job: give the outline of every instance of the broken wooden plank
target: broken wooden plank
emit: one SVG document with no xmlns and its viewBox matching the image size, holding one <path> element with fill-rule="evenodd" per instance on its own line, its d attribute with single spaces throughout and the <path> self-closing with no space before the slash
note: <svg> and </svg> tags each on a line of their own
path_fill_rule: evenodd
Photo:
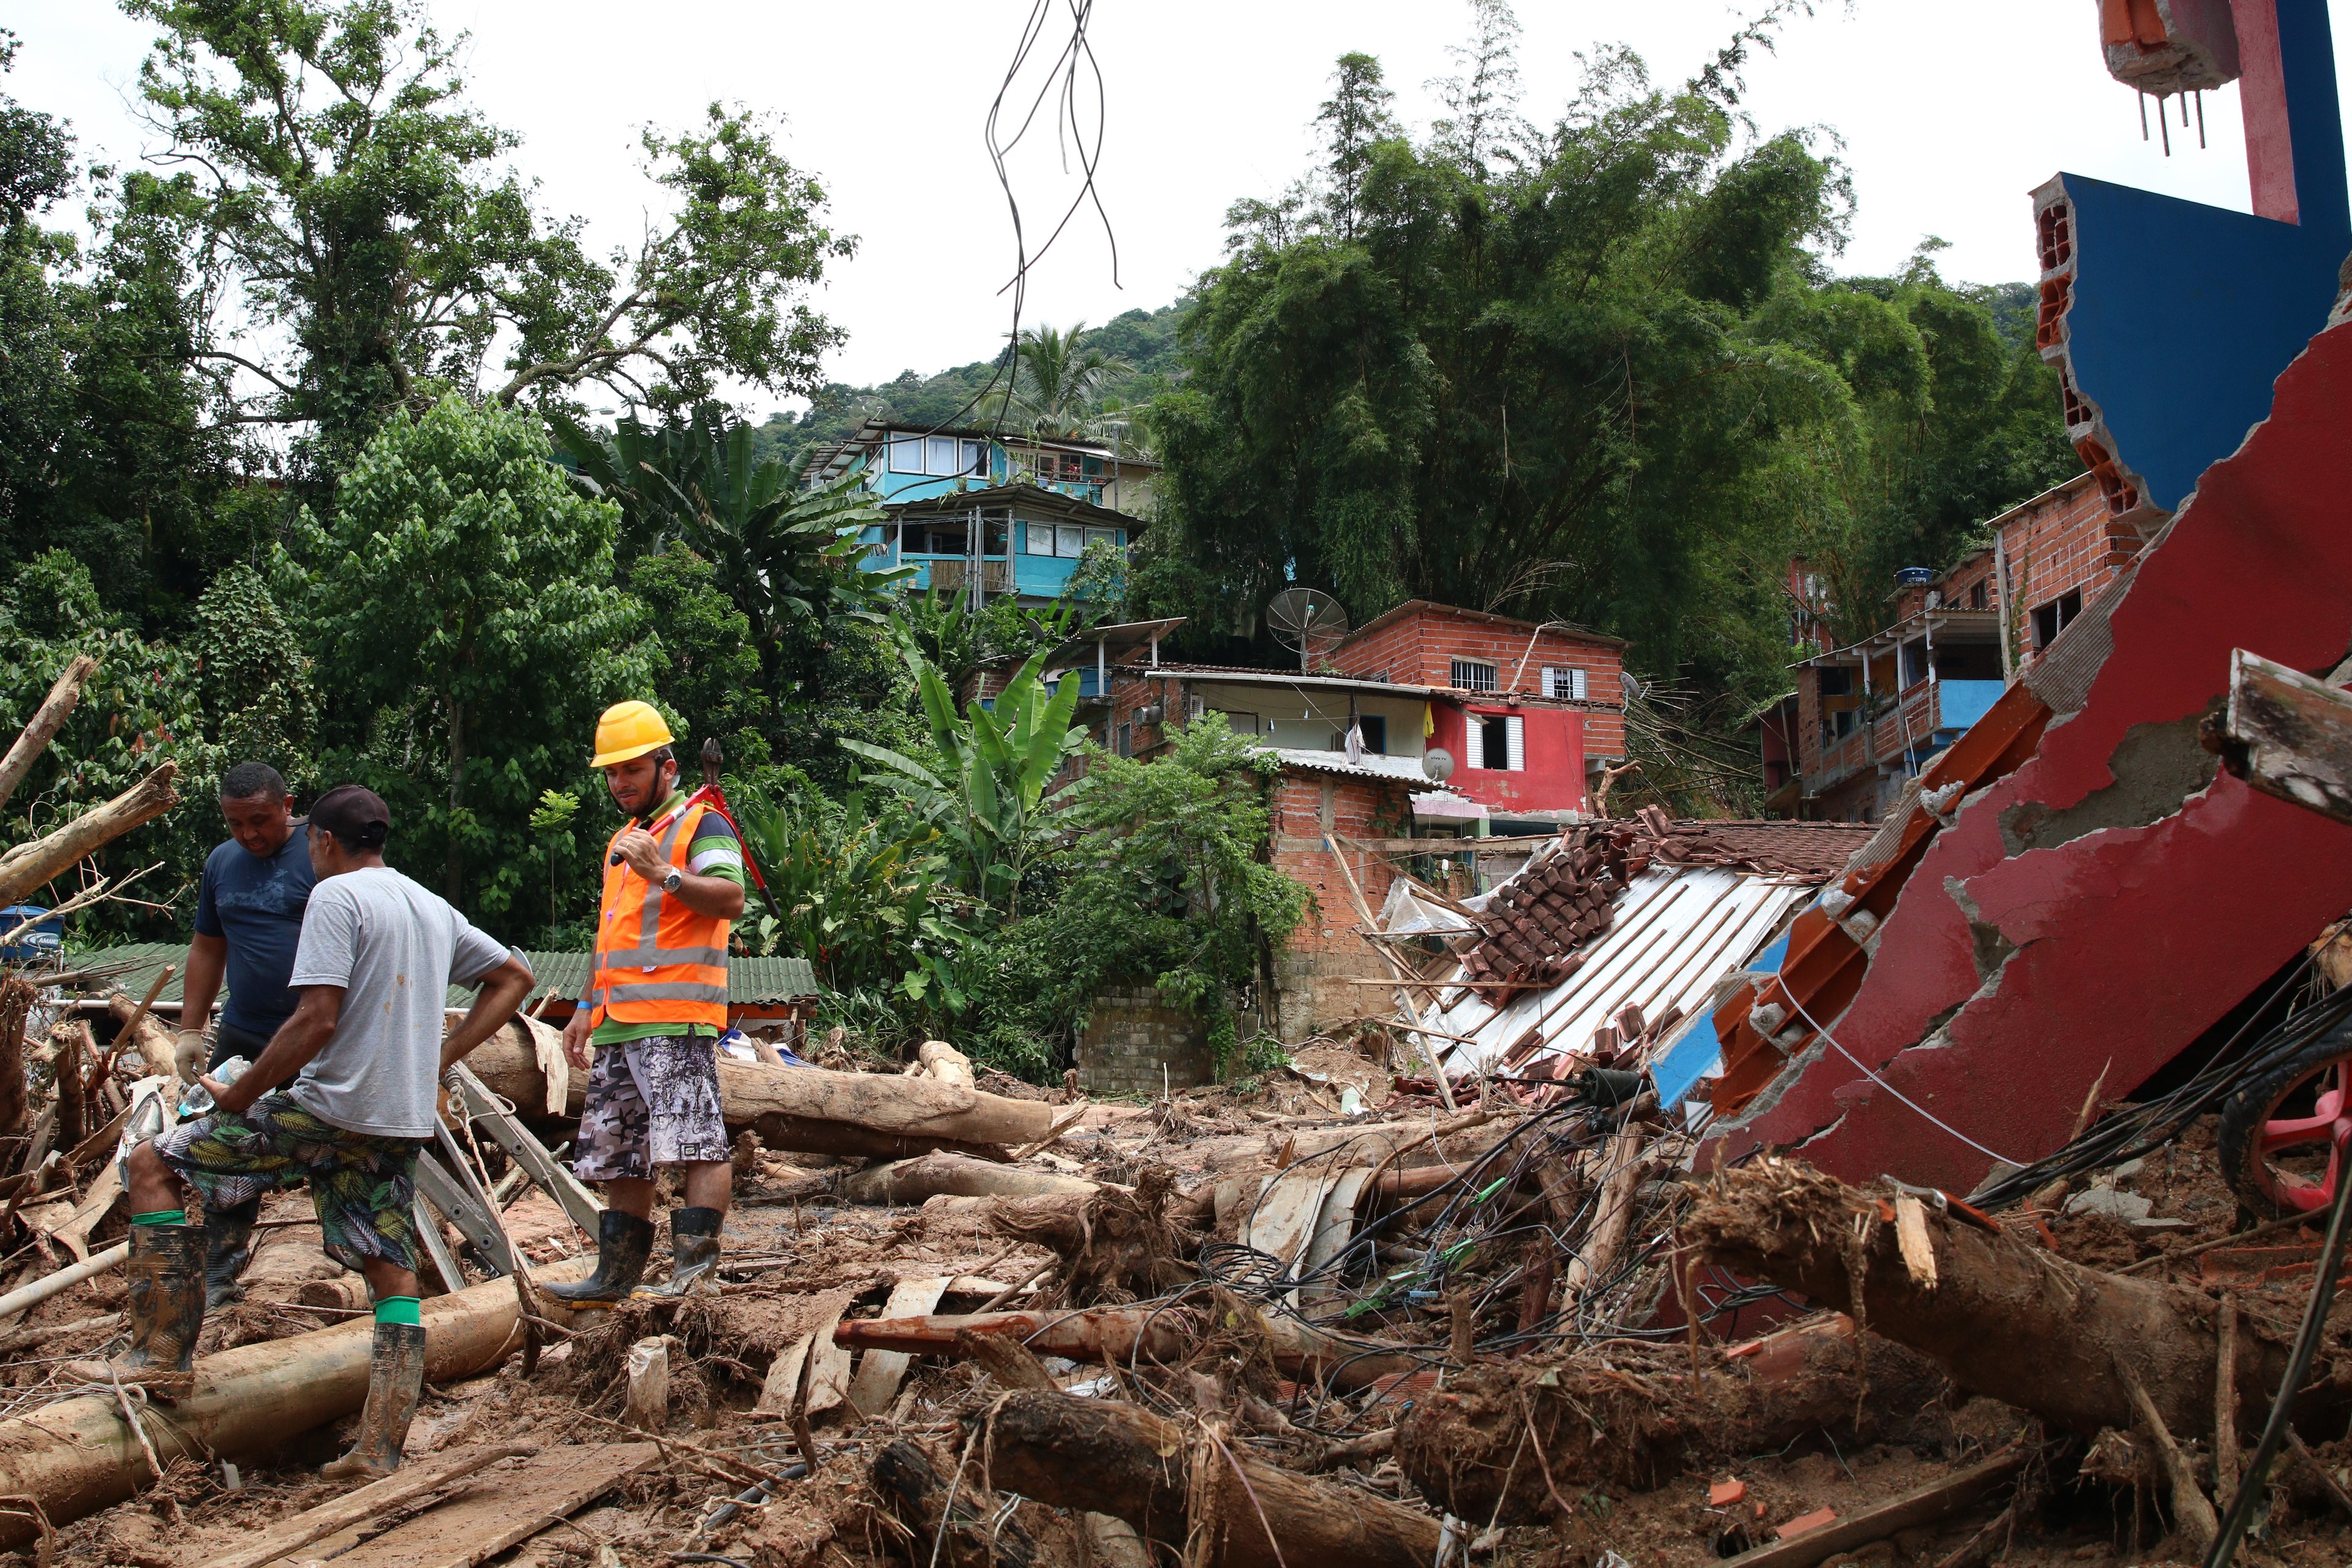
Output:
<svg viewBox="0 0 2352 1568">
<path fill-rule="evenodd" d="M 2221 750 L 2225 768 L 2254 788 L 2347 824 L 2352 824 L 2352 694 L 2241 648 L 2231 652 L 2229 693 Z"/>
<path fill-rule="evenodd" d="M 845 1395 L 849 1404 L 859 1415 L 870 1417 L 887 1411 L 895 1398 L 912 1356 L 903 1352 L 870 1350 L 864 1354 Z M 901 1279 L 894 1288 L 882 1310 L 885 1317 L 907 1317 L 930 1313 L 950 1284 L 946 1277 Z"/>
<path fill-rule="evenodd" d="M 471 1568 L 541 1532 L 659 1460 L 661 1447 L 654 1442 L 560 1447 L 545 1449 L 521 1466 L 484 1480 L 460 1496 L 331 1558 L 337 1568 Z"/>
<path fill-rule="evenodd" d="M 845 1202 L 870 1205 L 915 1205 L 938 1195 L 1026 1197 L 1058 1194 L 1091 1195 L 1101 1184 L 1083 1178 L 1022 1169 L 961 1154 L 940 1152 L 874 1166 L 844 1178 L 836 1190 Z"/>
<path fill-rule="evenodd" d="M 206 1568 L 262 1568 L 306 1545 L 382 1515 L 505 1459 L 537 1455 L 541 1448 L 530 1443 L 507 1443 L 455 1449 L 411 1462 L 394 1474 L 270 1526 L 251 1544 L 210 1560 Z"/>
<path fill-rule="evenodd" d="M 827 1351 L 811 1373 L 808 1411 L 820 1412 L 839 1403 L 846 1387 L 850 1363 L 849 1350 L 834 1348 L 834 1339 L 843 1314 L 857 1296 L 856 1287 L 838 1289 L 810 1300 L 805 1305 L 814 1315 L 816 1326 L 792 1342 L 772 1359 L 751 1414 L 755 1416 L 781 1417 L 791 1413 L 803 1363 L 812 1350 L 821 1344 Z"/>
<path fill-rule="evenodd" d="M 2025 1455 L 2014 1448 L 1955 1475 L 1907 1493 L 1881 1505 L 1783 1541 L 1774 1542 L 1726 1561 L 1723 1568 L 1811 1568 L 1835 1555 L 1890 1538 L 1902 1531 L 1936 1522 L 1975 1505 L 2021 1468 Z"/>
</svg>

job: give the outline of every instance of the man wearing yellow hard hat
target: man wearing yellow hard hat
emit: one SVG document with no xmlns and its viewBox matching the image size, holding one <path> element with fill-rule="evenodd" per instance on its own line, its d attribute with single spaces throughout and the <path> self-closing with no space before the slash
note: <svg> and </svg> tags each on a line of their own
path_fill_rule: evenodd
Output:
<svg viewBox="0 0 2352 1568">
<path fill-rule="evenodd" d="M 580 1178 L 602 1184 L 608 1205 L 600 1219 L 598 1268 L 584 1281 L 544 1287 L 551 1296 L 579 1305 L 604 1304 L 630 1296 L 717 1295 L 721 1225 L 730 1202 L 731 1169 L 716 1071 L 716 1040 L 727 1029 L 727 949 L 732 922 L 746 906 L 742 847 L 724 816 L 680 792 L 671 731 L 650 704 L 631 700 L 607 709 L 598 724 L 593 765 L 604 770 L 611 795 L 627 820 L 608 846 L 590 981 L 562 1038 L 569 1062 L 589 1074 L 573 1169 Z M 673 1266 L 664 1286 L 640 1286 L 656 1235 L 650 1220 L 657 1166 L 683 1166 L 686 1202 L 670 1213 Z"/>
</svg>

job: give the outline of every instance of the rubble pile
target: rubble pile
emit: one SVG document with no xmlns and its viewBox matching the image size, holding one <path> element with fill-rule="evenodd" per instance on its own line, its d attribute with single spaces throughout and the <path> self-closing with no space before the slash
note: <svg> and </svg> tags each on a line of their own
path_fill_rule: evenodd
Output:
<svg viewBox="0 0 2352 1568">
<path fill-rule="evenodd" d="M 740 1180 L 718 1294 L 567 1314 L 541 1296 L 527 1320 L 479 1247 L 450 1232 L 457 1272 L 425 1306 L 433 1379 L 401 1473 L 354 1491 L 315 1479 L 358 1406 L 356 1384 L 336 1404 L 338 1323 L 363 1319 L 364 1290 L 323 1258 L 301 1194 L 272 1199 L 242 1301 L 208 1321 L 194 1400 L 135 1410 L 58 1384 L 56 1366 L 112 1335 L 123 1282 L 103 1271 L 0 1320 L 1 1539 L 32 1562 L 118 1563 L 901 1564 L 1555 1564 L 2145 1563 L 2182 1561 L 2242 1477 L 2312 1286 L 2317 1231 L 2288 1224 L 2244 1241 L 2209 1117 L 2137 1163 L 2062 1178 L 2000 1215 L 1887 1182 L 1855 1188 L 1780 1158 L 1703 1175 L 1649 1095 L 1619 1104 L 1596 1083 L 1534 1114 L 1503 1100 L 1451 1116 L 1409 1087 L 1354 1118 L 1328 1114 L 1306 1080 L 1190 1091 L 1145 1104 L 990 1095 L 945 1047 L 906 1069 L 816 1053 L 830 1067 L 756 1068 L 797 1084 L 729 1084 Z M 2352 1383 L 2336 1323 L 2295 1407 L 2298 1438 L 2270 1468 L 2265 1532 L 2242 1561 L 2342 1561 Z M 853 1107 L 895 1138 L 961 1096 L 961 1127 L 1042 1120 L 1038 1137 L 882 1158 L 776 1146 L 760 1128 L 784 1095 L 797 1107 Z M 103 1163 L 86 1157 L 8 1209 L 14 1285 L 70 1266 L 71 1217 L 103 1197 Z M 583 1266 L 589 1244 L 562 1205 L 494 1147 L 484 1162 L 510 1239 L 541 1280 Z M 121 1494 L 47 1488 L 26 1459 L 67 1434 L 130 1478 Z M 86 1247 L 102 1253 L 125 1220 L 117 1204 L 88 1218 Z M 523 1099 L 524 1120 L 552 1142 L 563 1125 Z M 2236 1427 L 2216 1421 L 2222 1384 L 2235 1388 Z"/>
</svg>

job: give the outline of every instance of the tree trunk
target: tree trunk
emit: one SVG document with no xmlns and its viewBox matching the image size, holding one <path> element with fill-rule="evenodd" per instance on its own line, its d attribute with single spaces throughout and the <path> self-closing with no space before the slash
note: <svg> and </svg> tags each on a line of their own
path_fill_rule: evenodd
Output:
<svg viewBox="0 0 2352 1568">
<path fill-rule="evenodd" d="M 915 1536 L 911 1554 L 918 1566 L 931 1563 L 936 1542 L 938 1562 L 951 1568 L 1032 1568 L 1043 1561 L 1036 1542 L 1014 1518 L 992 1525 L 995 1501 L 981 1487 L 981 1466 L 971 1462 L 961 1478 L 952 1477 L 932 1450 L 902 1437 L 887 1445 L 874 1460 L 871 1475 L 874 1488 L 892 1514 Z"/>
<path fill-rule="evenodd" d="M 1127 1404 L 1024 1391 L 1005 1395 L 989 1419 L 986 1439 L 992 1485 L 1048 1504 L 1121 1518 L 1147 1538 L 1181 1551 L 1195 1525 L 1209 1535 L 1199 1561 L 1212 1568 L 1424 1568 L 1437 1559 L 1442 1527 L 1436 1519 L 1370 1493 L 1283 1469 L 1200 1427 L 1181 1426 Z"/>
<path fill-rule="evenodd" d="M 843 1179 L 837 1193 L 847 1203 L 912 1205 L 935 1195 L 1031 1197 L 1074 1196 L 1082 1199 L 1098 1191 L 1101 1184 L 1081 1178 L 1026 1170 L 952 1153 L 935 1153 L 873 1167 Z"/>
<path fill-rule="evenodd" d="M 27 1091 L 24 1068 L 24 1036 L 28 1011 L 36 994 L 30 983 L 13 975 L 0 982 L 0 1137 L 15 1138 L 25 1134 L 27 1125 Z"/>
<path fill-rule="evenodd" d="M 41 838 L 16 847 L 0 858 L 0 907 L 16 903 L 107 843 L 171 809 L 180 799 L 173 786 L 177 764 L 166 762 L 129 790 Z"/>
<path fill-rule="evenodd" d="M 2006 1230 L 1992 1234 L 1948 1215 L 1927 1215 L 1934 1276 L 1917 1279 L 1899 1253 L 1893 1202 L 1839 1182 L 1798 1162 L 1770 1158 L 1722 1174 L 1686 1215 L 1682 1232 L 1712 1262 L 1847 1311 L 1872 1331 L 1931 1356 L 1961 1387 L 2034 1412 L 2059 1425 L 2083 1432 L 2132 1427 L 2137 1415 L 2119 1365 L 2131 1367 L 2171 1430 L 2206 1433 L 2215 1407 L 2219 1345 L 2210 1301 L 2200 1292 L 2080 1268 Z M 2248 1332 L 2237 1336 L 2235 1380 L 2239 1385 L 2274 1389 L 2286 1371 L 2288 1347 Z M 2323 1382 L 2298 1402 L 2298 1419 L 2343 1407 L 2342 1392 Z"/>
<path fill-rule="evenodd" d="M 4 806 L 79 702 L 81 688 L 99 667 L 97 659 L 87 655 L 75 658 L 61 674 L 32 718 L 0 763 L 0 808 Z"/>
<path fill-rule="evenodd" d="M 463 866 L 457 823 L 463 807 L 466 762 L 466 704 L 453 696 L 450 700 L 449 750 L 449 781 L 447 801 L 448 832 L 445 869 L 445 898 L 453 904 L 461 902 L 463 889 Z"/>
<path fill-rule="evenodd" d="M 209 1460 L 267 1456 L 292 1436 L 361 1408 L 367 1392 L 373 1324 L 363 1321 L 228 1351 L 197 1362 L 194 1394 L 143 1421 L 148 1441 L 164 1465 L 185 1454 Z M 0 1496 L 31 1497 L 58 1527 L 123 1500 L 152 1478 L 139 1441 L 124 1423 L 120 1404 L 110 1392 L 58 1401 L 25 1416 L 0 1423 Z M 423 1303 L 428 1381 L 442 1385 L 476 1375 L 498 1364 L 521 1344 L 514 1282 L 501 1278 Z M 32 1542 L 37 1529 L 26 1516 L 0 1513 L 0 1551 Z M 584 1277 L 592 1259 L 567 1259 L 537 1271 L 544 1281 Z"/>
</svg>

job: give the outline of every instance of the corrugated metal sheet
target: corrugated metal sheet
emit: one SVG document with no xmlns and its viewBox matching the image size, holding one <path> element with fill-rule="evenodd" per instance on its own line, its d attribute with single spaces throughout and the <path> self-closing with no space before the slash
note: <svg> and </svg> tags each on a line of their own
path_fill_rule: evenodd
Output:
<svg viewBox="0 0 2352 1568">
<path fill-rule="evenodd" d="M 1473 1042 L 1448 1046 L 1445 1064 L 1453 1073 L 1475 1073 L 1488 1068 L 1533 1029 L 1540 1032 L 1544 1044 L 1526 1058 L 1529 1063 L 1550 1054 L 1585 1055 L 1594 1034 L 1630 1003 L 1637 1004 L 1653 1022 L 1673 1005 L 1690 1015 L 1705 1004 L 1717 978 L 1736 969 L 1765 944 L 1815 889 L 1809 885 L 1725 868 L 1654 866 L 1638 875 L 1618 900 L 1612 927 L 1581 950 L 1584 961 L 1576 973 L 1556 985 L 1519 996 L 1498 1010 L 1477 994 L 1423 1017 L 1429 1026 Z"/>
<path fill-rule="evenodd" d="M 821 994 L 810 962 L 801 957 L 757 957 L 735 955 L 729 962 L 730 1005 L 766 1005 Z M 184 945 L 147 943 L 70 953 L 66 960 L 72 966 L 121 968 L 121 987 L 135 996 L 142 995 L 164 964 L 182 965 L 187 951 Z M 530 996 L 534 1000 L 552 990 L 562 995 L 577 996 L 589 973 L 587 954 L 576 952 L 526 952 L 523 955 L 538 981 Z M 159 997 L 159 1003 L 176 1005 L 182 998 L 182 978 L 176 972 Z M 471 988 L 452 986 L 448 994 L 448 1005 L 467 1006 L 474 996 Z"/>
</svg>

